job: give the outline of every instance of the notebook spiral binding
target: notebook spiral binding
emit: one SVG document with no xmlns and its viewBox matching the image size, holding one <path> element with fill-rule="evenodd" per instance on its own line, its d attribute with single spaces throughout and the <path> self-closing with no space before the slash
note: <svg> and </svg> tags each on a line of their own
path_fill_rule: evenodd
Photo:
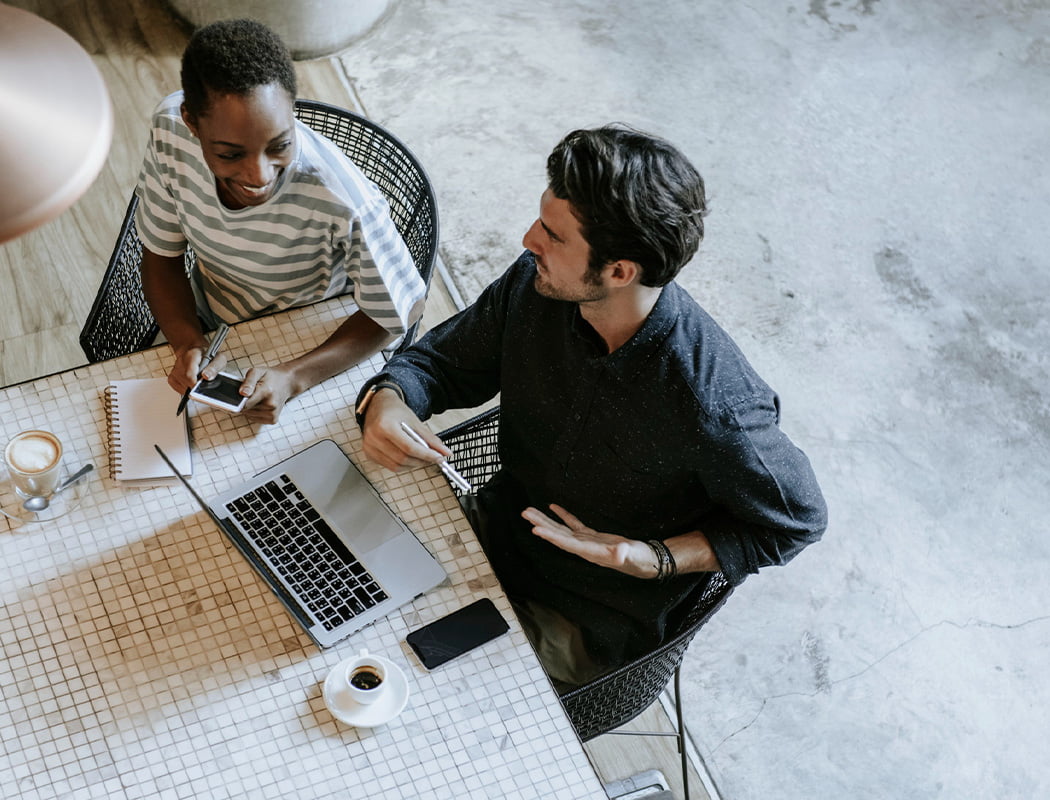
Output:
<svg viewBox="0 0 1050 800">
<path fill-rule="evenodd" d="M 116 475 L 122 463 L 122 459 L 120 435 L 120 426 L 116 419 L 115 387 L 110 385 L 103 391 L 103 400 L 106 420 L 108 447 L 110 457 L 109 474 L 111 479 L 116 479 Z"/>
</svg>

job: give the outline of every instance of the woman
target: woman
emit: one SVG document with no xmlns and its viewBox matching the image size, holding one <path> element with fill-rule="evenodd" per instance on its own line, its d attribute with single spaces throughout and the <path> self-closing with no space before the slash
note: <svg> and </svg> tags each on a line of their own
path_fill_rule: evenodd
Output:
<svg viewBox="0 0 1050 800">
<path fill-rule="evenodd" d="M 367 358 L 407 330 L 421 315 L 426 289 L 390 216 L 385 198 L 332 142 L 296 120 L 293 108 L 297 90 L 293 64 L 285 46 L 271 30 L 252 20 L 224 20 L 197 30 L 182 58 L 182 90 L 164 99 L 154 113 L 150 140 L 136 189 L 140 200 L 136 221 L 143 244 L 142 279 L 145 296 L 176 357 L 167 381 L 180 395 L 195 383 L 207 339 L 202 325 L 231 322 L 353 291 L 358 308 L 321 346 L 284 363 L 248 369 L 240 389 L 248 399 L 243 413 L 255 422 L 275 423 L 289 398 Z M 183 257 L 188 243 L 198 254 L 198 268 L 187 279 Z M 201 373 L 210 380 L 226 364 L 221 352 Z"/>
</svg>

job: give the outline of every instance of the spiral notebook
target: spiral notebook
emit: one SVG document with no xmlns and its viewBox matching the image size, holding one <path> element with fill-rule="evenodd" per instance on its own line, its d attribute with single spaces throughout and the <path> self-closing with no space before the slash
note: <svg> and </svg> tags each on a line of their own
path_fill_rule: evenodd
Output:
<svg viewBox="0 0 1050 800">
<path fill-rule="evenodd" d="M 111 478 L 125 482 L 146 485 L 168 485 L 178 481 L 153 446 L 158 445 L 166 452 L 182 475 L 192 475 L 188 422 L 188 414 L 175 416 L 181 396 L 170 388 L 165 378 L 114 380 L 103 390 L 107 422 Z"/>
</svg>

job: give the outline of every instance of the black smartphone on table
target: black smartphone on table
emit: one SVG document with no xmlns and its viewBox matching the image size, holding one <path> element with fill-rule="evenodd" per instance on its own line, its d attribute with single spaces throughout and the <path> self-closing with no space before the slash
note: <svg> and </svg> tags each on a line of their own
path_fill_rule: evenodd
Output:
<svg viewBox="0 0 1050 800">
<path fill-rule="evenodd" d="M 409 633 L 405 639 L 428 670 L 433 669 L 507 632 L 510 627 L 489 598 L 483 598 Z"/>
</svg>

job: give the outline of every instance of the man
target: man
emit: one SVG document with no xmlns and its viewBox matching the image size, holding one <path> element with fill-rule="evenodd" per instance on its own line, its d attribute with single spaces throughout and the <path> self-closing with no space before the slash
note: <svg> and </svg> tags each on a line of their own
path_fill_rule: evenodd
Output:
<svg viewBox="0 0 1050 800">
<path fill-rule="evenodd" d="M 366 358 L 406 331 L 421 315 L 426 288 L 391 218 L 385 197 L 333 143 L 294 118 L 297 85 L 292 60 L 282 41 L 265 26 L 250 20 L 223 20 L 197 30 L 182 57 L 182 90 L 164 99 L 154 113 L 150 140 L 139 178 L 137 228 L 144 245 L 141 273 L 146 298 L 176 357 L 168 382 L 179 394 L 194 385 L 207 341 L 201 321 L 209 327 L 332 297 L 352 288 L 359 308 L 320 347 L 281 364 L 253 366 L 244 377 L 240 393 L 248 397 L 244 413 L 255 422 L 274 423 L 289 398 Z M 182 257 L 189 243 L 198 255 L 197 269 L 187 280 Z M 219 372 L 227 359 L 221 352 L 202 373 L 209 380 Z"/>
<path fill-rule="evenodd" d="M 500 393 L 500 472 L 480 491 L 467 512 L 547 671 L 561 688 L 577 685 L 653 649 L 689 600 L 720 569 L 734 585 L 764 566 L 784 563 L 821 536 L 826 524 L 826 506 L 807 459 L 778 428 L 779 402 L 728 335 L 672 280 L 702 240 L 706 204 L 703 180 L 681 153 L 662 140 L 618 125 L 569 133 L 547 160 L 549 187 L 542 195 L 539 217 L 523 238 L 527 251 L 467 309 L 431 332 L 367 383 L 358 403 L 366 456 L 393 470 L 434 462 L 439 455 L 413 442 L 399 427 L 404 420 L 440 453 L 449 452 L 420 420 L 453 407 L 476 407 Z"/>
</svg>

